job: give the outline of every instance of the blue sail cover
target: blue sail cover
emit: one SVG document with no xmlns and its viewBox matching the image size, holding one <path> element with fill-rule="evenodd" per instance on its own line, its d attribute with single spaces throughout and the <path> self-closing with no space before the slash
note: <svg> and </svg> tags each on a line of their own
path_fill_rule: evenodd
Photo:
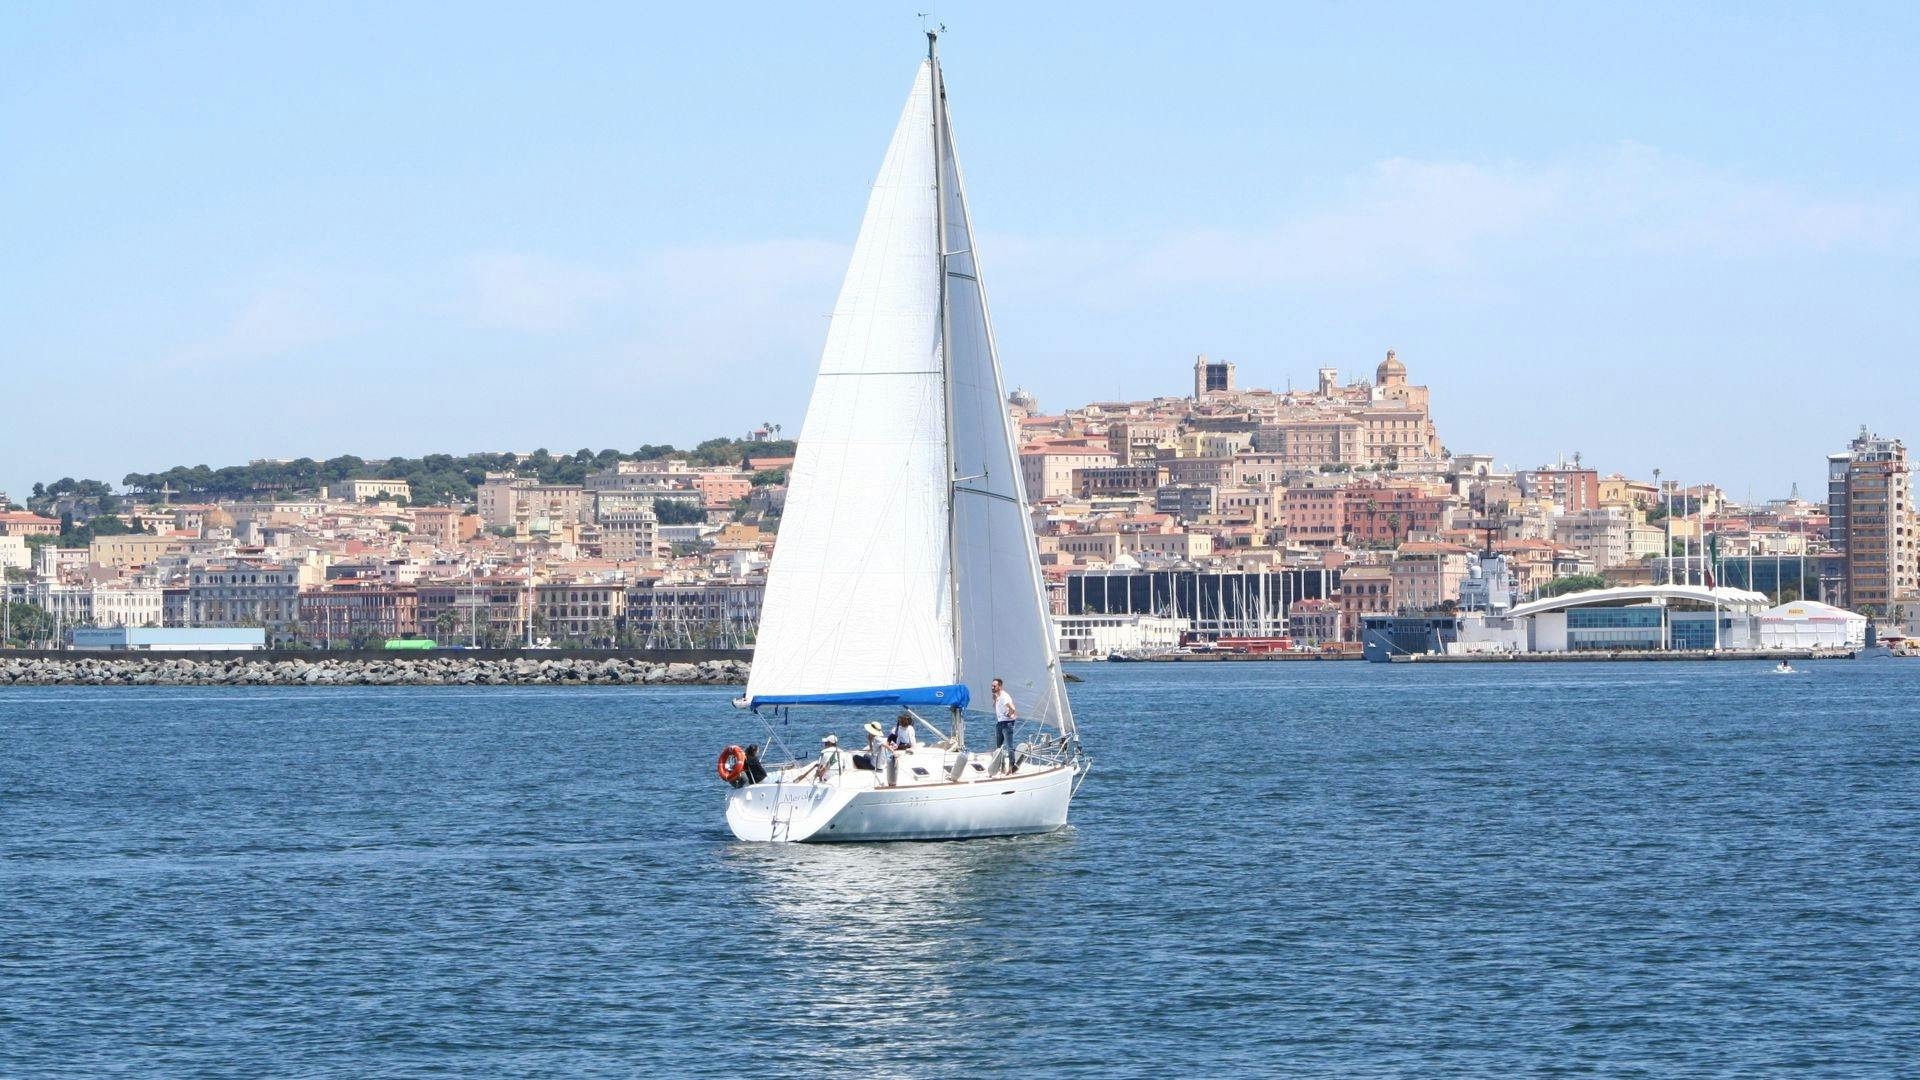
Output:
<svg viewBox="0 0 1920 1080">
<path fill-rule="evenodd" d="M 760 696 L 750 699 L 749 707 L 756 710 L 763 705 L 817 705 L 928 706 L 964 708 L 970 703 L 970 692 L 964 684 L 951 684 L 888 690 Z"/>
</svg>

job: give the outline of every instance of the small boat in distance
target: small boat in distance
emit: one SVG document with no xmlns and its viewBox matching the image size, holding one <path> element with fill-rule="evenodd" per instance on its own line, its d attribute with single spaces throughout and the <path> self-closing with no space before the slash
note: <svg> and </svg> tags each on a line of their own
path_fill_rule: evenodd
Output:
<svg viewBox="0 0 1920 1080">
<path fill-rule="evenodd" d="M 1799 669 L 1794 668 L 1789 661 L 1782 658 L 1773 670 L 1774 674 L 1796 674 L 1800 673 Z"/>
<path fill-rule="evenodd" d="M 787 502 L 772 559 L 747 691 L 736 704 L 769 718 L 767 749 L 727 747 L 719 772 L 731 787 L 725 814 L 734 836 L 747 841 L 853 841 L 943 839 L 1050 832 L 1061 827 L 1087 767 L 1062 677 L 947 108 L 935 33 L 875 181 L 830 327 L 790 476 Z M 841 750 L 837 733 L 824 737 L 818 757 L 765 760 L 798 711 L 845 719 L 865 732 L 865 751 Z M 1003 680 L 1019 715 L 1012 744 L 981 753 L 966 744 L 967 711 L 992 709 L 994 680 Z M 917 735 L 911 748 L 891 749 L 876 720 L 910 717 Z"/>
</svg>

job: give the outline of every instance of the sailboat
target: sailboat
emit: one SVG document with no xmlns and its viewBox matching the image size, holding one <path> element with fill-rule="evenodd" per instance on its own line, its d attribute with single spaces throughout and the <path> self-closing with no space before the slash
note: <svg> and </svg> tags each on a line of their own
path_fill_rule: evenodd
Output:
<svg viewBox="0 0 1920 1080">
<path fill-rule="evenodd" d="M 747 764 L 737 746 L 723 752 L 720 773 L 732 784 L 725 815 L 734 836 L 749 841 L 927 840 L 1043 833 L 1061 828 L 1087 768 L 1062 677 L 947 108 L 935 33 L 929 43 L 875 183 L 832 319 L 793 466 L 745 696 L 734 703 L 769 719 L 769 745 L 810 709 L 867 719 L 864 753 L 825 738 L 819 757 Z M 990 751 L 967 747 L 968 712 L 992 714 L 994 679 L 1002 680 L 1019 716 L 1013 743 Z M 890 750 L 876 721 L 911 716 L 918 740 L 911 749 Z"/>
</svg>

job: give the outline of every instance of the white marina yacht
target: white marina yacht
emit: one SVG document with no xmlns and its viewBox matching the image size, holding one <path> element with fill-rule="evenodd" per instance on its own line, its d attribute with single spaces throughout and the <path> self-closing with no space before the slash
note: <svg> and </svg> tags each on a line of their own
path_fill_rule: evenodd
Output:
<svg viewBox="0 0 1920 1080">
<path fill-rule="evenodd" d="M 734 835 L 748 841 L 864 841 L 951 839 L 1050 832 L 1066 824 L 1070 801 L 1087 771 L 1059 664 L 946 101 L 935 34 L 880 167 L 832 319 L 797 451 L 766 590 L 749 684 L 738 704 L 769 720 L 767 747 L 751 759 L 737 746 L 723 753 L 719 772 L 732 784 L 725 815 Z M 819 756 L 773 758 L 777 737 L 810 717 L 866 731 L 865 750 L 824 740 Z M 970 714 L 993 737 L 991 681 L 1001 679 L 1020 716 L 1012 747 L 970 749 L 966 729 Z M 904 713 L 915 719 L 916 745 L 895 752 L 877 735 Z"/>
</svg>

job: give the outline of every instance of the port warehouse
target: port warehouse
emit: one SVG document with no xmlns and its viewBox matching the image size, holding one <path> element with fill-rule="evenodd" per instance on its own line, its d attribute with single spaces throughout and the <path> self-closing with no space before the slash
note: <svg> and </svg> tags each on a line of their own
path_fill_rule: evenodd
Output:
<svg viewBox="0 0 1920 1080">
<path fill-rule="evenodd" d="M 1251 634 L 1272 635 L 1286 632 L 1288 608 L 1302 600 L 1325 600 L 1334 596 L 1340 585 L 1339 569 L 1293 568 L 1250 570 L 1200 568 L 1142 569 L 1116 568 L 1069 573 L 1065 579 L 1067 616 L 1149 616 L 1183 620 L 1195 635 L 1206 638 Z"/>
<path fill-rule="evenodd" d="M 100 628 L 75 628 L 71 631 L 72 649 L 80 651 L 208 652 L 241 652 L 266 650 L 266 631 L 262 628 L 171 628 L 149 627 L 104 627 Z"/>
<path fill-rule="evenodd" d="M 1463 612 L 1376 614 L 1363 617 L 1365 654 L 1369 660 L 1387 660 L 1397 655 L 1616 652 L 1807 650 L 1860 648 L 1866 641 L 1867 617 L 1812 600 L 1772 605 L 1764 594 L 1727 586 L 1661 585 L 1589 590 L 1522 604 L 1503 613 Z"/>
</svg>

